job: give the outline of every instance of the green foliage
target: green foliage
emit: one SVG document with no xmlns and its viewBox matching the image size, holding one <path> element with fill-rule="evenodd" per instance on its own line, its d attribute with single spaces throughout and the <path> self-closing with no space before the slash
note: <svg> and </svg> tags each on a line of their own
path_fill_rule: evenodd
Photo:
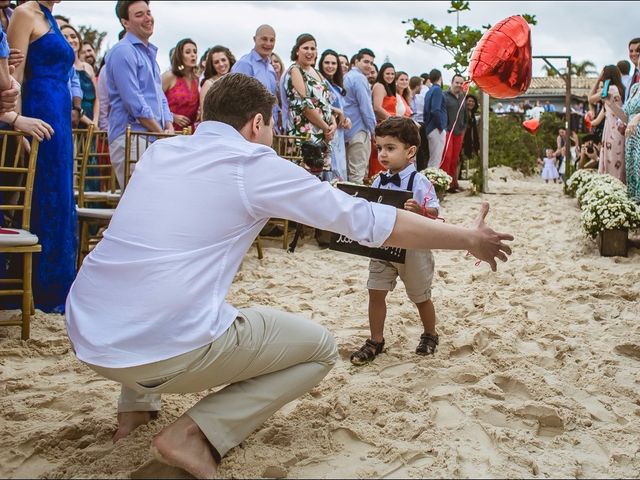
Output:
<svg viewBox="0 0 640 480">
<path fill-rule="evenodd" d="M 571 62 L 571 75 L 577 76 L 581 76 L 598 75 L 595 64 L 588 60 L 582 62 L 576 63 Z"/>
<path fill-rule="evenodd" d="M 544 112 L 540 119 L 540 127 L 535 135 L 530 134 L 522 125 L 524 117 L 519 115 L 498 115 L 491 113 L 489 123 L 489 167 L 504 165 L 520 171 L 527 175 L 533 174 L 536 164 L 536 159 L 543 156 L 545 148 L 556 148 L 557 130 L 564 125 L 564 120 L 555 114 Z"/>
<path fill-rule="evenodd" d="M 82 37 L 83 41 L 91 44 L 94 48 L 98 57 L 104 38 L 107 36 L 107 32 L 99 31 L 91 26 L 85 25 L 81 25 L 78 29 Z"/>
<path fill-rule="evenodd" d="M 414 26 L 406 31 L 407 40 L 407 44 L 413 43 L 417 38 L 446 51 L 452 56 L 454 62 L 444 65 L 444 68 L 453 70 L 457 73 L 461 74 L 468 68 L 470 53 L 482 36 L 482 32 L 478 30 L 473 30 L 466 26 L 461 26 L 456 30 L 450 26 L 439 28 L 432 24 L 421 19 L 413 18 L 402 23 L 410 23 Z"/>
<path fill-rule="evenodd" d="M 450 13 L 456 13 L 458 18 L 458 25 L 454 28 L 450 26 L 439 27 L 422 19 L 414 18 L 402 22 L 413 26 L 406 31 L 407 45 L 419 40 L 442 49 L 449 53 L 453 59 L 453 63 L 445 64 L 444 68 L 454 71 L 459 74 L 465 72 L 469 65 L 469 60 L 473 49 L 481 38 L 484 32 L 476 29 L 472 29 L 465 25 L 459 26 L 459 13 L 463 11 L 470 11 L 469 2 L 460 0 L 451 0 L 451 8 L 446 11 Z M 538 24 L 535 15 L 522 14 L 523 18 L 532 25 Z M 488 29 L 490 25 L 482 27 Z"/>
</svg>

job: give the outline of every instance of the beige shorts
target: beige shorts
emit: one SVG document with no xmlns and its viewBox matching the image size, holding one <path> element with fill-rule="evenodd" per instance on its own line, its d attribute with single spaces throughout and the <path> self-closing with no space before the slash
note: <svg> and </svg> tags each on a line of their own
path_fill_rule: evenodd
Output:
<svg viewBox="0 0 640 480">
<path fill-rule="evenodd" d="M 368 289 L 376 290 L 393 291 L 395 287 L 398 275 L 404 283 L 409 299 L 416 304 L 424 302 L 431 298 L 431 289 L 434 272 L 434 259 L 431 250 L 407 250 L 405 264 L 391 262 L 375 259 L 370 259 L 369 270 L 369 276 L 367 284 Z"/>
</svg>

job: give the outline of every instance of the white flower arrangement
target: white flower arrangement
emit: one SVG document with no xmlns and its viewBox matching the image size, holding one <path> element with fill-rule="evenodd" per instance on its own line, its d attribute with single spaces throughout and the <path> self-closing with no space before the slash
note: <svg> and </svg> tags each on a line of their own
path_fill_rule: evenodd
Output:
<svg viewBox="0 0 640 480">
<path fill-rule="evenodd" d="M 608 230 L 636 228 L 640 227 L 640 207 L 633 202 L 627 195 L 625 185 L 615 178 L 609 175 L 597 175 L 588 177 L 575 192 L 581 203 L 582 212 L 581 216 L 582 226 L 586 234 L 595 238 L 599 233 Z"/>
<path fill-rule="evenodd" d="M 584 196 L 589 194 L 590 191 L 608 186 L 613 191 L 617 191 L 626 193 L 627 188 L 626 185 L 616 178 L 607 174 L 603 175 L 597 174 L 599 175 L 589 176 L 583 180 L 581 185 L 576 190 L 576 197 L 580 203 L 582 202 Z"/>
<path fill-rule="evenodd" d="M 579 169 L 571 175 L 566 184 L 566 190 L 569 195 L 575 196 L 578 188 L 582 186 L 584 182 L 596 175 L 597 175 L 597 171 L 594 169 Z"/>
<path fill-rule="evenodd" d="M 438 168 L 430 167 L 425 169 L 419 172 L 426 176 L 433 185 L 436 190 L 444 191 L 448 190 L 450 186 L 452 181 L 452 177 L 443 170 Z"/>
</svg>

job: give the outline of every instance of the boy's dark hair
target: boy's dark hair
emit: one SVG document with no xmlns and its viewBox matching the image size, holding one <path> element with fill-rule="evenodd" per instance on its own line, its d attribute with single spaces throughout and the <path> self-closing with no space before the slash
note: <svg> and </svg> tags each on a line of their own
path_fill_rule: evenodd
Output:
<svg viewBox="0 0 640 480">
<path fill-rule="evenodd" d="M 630 62 L 626 60 L 621 60 L 616 64 L 622 75 L 629 75 L 630 73 Z"/>
<path fill-rule="evenodd" d="M 355 56 L 356 60 L 359 61 L 365 56 L 363 55 L 368 55 L 374 58 L 375 58 L 373 51 L 368 48 L 363 48 L 359 50 Z"/>
<path fill-rule="evenodd" d="M 241 73 L 229 73 L 213 84 L 207 93 L 203 105 L 203 121 L 216 121 L 228 124 L 239 131 L 251 119 L 258 113 L 262 114 L 266 126 L 271 124 L 272 109 L 277 99 L 257 80 Z"/>
<path fill-rule="evenodd" d="M 144 1 L 149 6 L 149 0 L 117 0 L 115 8 L 116 15 L 119 20 L 129 20 L 129 6 L 134 3 L 138 1 Z"/>
<path fill-rule="evenodd" d="M 628 44 L 628 46 L 631 46 L 633 44 L 640 44 L 640 37 L 636 37 L 636 38 L 631 39 Z"/>
<path fill-rule="evenodd" d="M 432 83 L 433 84 L 440 80 L 442 76 L 442 73 L 437 69 L 432 69 L 429 74 L 429 79 Z"/>
<path fill-rule="evenodd" d="M 403 117 L 393 116 L 394 117 L 389 117 L 377 125 L 375 129 L 375 136 L 386 136 L 395 138 L 399 140 L 407 146 L 416 146 L 418 149 L 420 145 L 420 135 L 419 128 L 413 120 L 407 117 Z"/>
<path fill-rule="evenodd" d="M 55 20 L 60 20 L 67 24 L 70 23 L 70 18 L 62 15 L 58 15 L 58 14 L 53 16 Z"/>
</svg>

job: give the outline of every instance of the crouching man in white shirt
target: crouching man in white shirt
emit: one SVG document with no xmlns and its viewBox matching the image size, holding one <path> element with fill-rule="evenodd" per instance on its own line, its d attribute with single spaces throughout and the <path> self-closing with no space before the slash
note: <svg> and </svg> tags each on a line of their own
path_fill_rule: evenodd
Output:
<svg viewBox="0 0 640 480">
<path fill-rule="evenodd" d="M 388 245 L 412 249 L 464 249 L 496 268 L 496 258 L 506 261 L 511 249 L 502 242 L 514 238 L 510 235 L 497 233 L 483 223 L 489 204 L 484 204 L 473 229 L 444 224 L 405 211 L 351 197 L 275 154 L 270 147 L 272 140 L 271 112 L 275 99 L 257 80 L 241 74 L 229 74 L 212 86 L 204 101 L 203 120 L 194 135 L 156 141 L 143 155 L 102 240 L 86 258 L 71 289 L 66 304 L 68 334 L 77 357 L 101 375 L 122 384 L 115 442 L 146 422 L 160 409 L 160 394 L 197 392 L 228 383 L 226 387 L 205 397 L 155 437 L 151 449 L 158 460 L 182 468 L 198 478 L 212 478 L 222 457 L 282 406 L 305 393 L 322 380 L 337 360 L 337 346 L 327 329 L 300 316 L 262 307 L 238 310 L 223 301 L 244 256 L 269 217 L 283 218 L 346 235 L 368 246 Z"/>
</svg>

